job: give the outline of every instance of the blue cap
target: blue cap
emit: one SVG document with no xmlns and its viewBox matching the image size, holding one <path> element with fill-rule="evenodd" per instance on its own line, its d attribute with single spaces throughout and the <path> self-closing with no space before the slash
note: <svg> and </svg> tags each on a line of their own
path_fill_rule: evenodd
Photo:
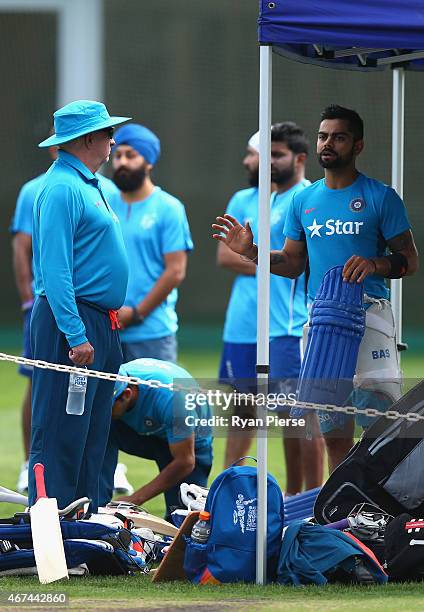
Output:
<svg viewBox="0 0 424 612">
<path fill-rule="evenodd" d="M 40 143 L 38 147 L 43 148 L 58 145 L 72 140 L 83 135 L 120 124 L 131 119 L 130 117 L 126 117 L 110 116 L 104 104 L 96 101 L 84 100 L 79 100 L 70 103 L 59 109 L 54 114 L 54 122 L 55 134 Z"/>
<path fill-rule="evenodd" d="M 151 130 L 139 124 L 131 123 L 117 130 L 116 134 L 114 135 L 115 145 L 114 149 L 120 145 L 127 145 L 132 147 L 141 155 L 142 155 L 149 164 L 155 165 L 160 156 L 160 140 Z"/>
<path fill-rule="evenodd" d="M 113 402 L 118 398 L 129 385 L 129 383 L 117 380 L 115 383 L 113 394 Z M 122 376 L 129 376 L 131 375 L 127 372 L 123 366 L 120 366 L 118 374 Z"/>
</svg>

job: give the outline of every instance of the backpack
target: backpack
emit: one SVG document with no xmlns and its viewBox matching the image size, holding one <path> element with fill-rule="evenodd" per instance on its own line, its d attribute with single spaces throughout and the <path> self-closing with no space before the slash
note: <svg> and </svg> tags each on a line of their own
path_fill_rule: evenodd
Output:
<svg viewBox="0 0 424 612">
<path fill-rule="evenodd" d="M 364 433 L 360 441 L 354 446 L 345 459 L 335 470 L 321 489 L 314 506 L 314 514 L 317 521 L 322 524 L 334 522 L 347 517 L 356 504 L 369 503 L 379 507 L 387 513 L 396 516 L 406 512 L 419 516 L 424 516 L 424 473 L 422 468 L 424 461 L 424 420 L 414 422 L 399 418 L 395 420 L 380 416 Z M 424 416 L 424 382 L 420 382 L 390 408 L 402 414 L 413 412 Z"/>
<path fill-rule="evenodd" d="M 249 466 L 232 466 L 224 471 L 213 481 L 206 500 L 205 510 L 211 513 L 210 521 L 211 531 L 207 543 L 201 544 L 187 538 L 184 566 L 185 574 L 192 582 L 199 583 L 254 582 L 256 577 L 256 539 L 257 517 L 257 468 Z M 267 480 L 268 508 L 267 517 L 267 580 L 274 580 L 276 576 L 284 518 L 284 508 L 282 492 L 275 478 L 268 473 Z"/>
</svg>

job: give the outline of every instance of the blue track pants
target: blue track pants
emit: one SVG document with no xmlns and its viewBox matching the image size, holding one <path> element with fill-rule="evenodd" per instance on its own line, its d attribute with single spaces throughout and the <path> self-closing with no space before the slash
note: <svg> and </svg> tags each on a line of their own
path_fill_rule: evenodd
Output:
<svg viewBox="0 0 424 612">
<path fill-rule="evenodd" d="M 45 477 L 47 496 L 57 498 L 59 508 L 63 508 L 75 499 L 86 496 L 92 500 L 91 509 L 94 513 L 98 508 L 99 488 L 99 474 L 102 466 L 109 433 L 114 383 L 94 378 L 88 378 L 84 413 L 80 415 L 68 415 L 65 411 L 69 378 L 69 374 L 34 367 L 32 399 L 32 431 L 29 470 L 29 503 L 33 504 L 36 499 L 35 483 L 32 466 L 39 461 L 45 466 Z M 86 336 L 94 348 L 94 362 L 89 368 L 116 374 L 123 360 L 118 330 L 112 330 L 111 323 L 107 312 L 85 303 L 78 303 L 78 310 L 86 328 Z M 59 329 L 47 300 L 41 297 L 36 300 L 31 319 L 31 345 L 34 358 L 62 364 L 73 365 L 68 356 L 70 348 L 64 335 Z"/>
</svg>

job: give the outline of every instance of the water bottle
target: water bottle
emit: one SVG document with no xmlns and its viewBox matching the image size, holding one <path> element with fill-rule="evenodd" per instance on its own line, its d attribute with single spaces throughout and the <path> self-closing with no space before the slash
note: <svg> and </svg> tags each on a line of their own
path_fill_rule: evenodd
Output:
<svg viewBox="0 0 424 612">
<path fill-rule="evenodd" d="M 192 529 L 191 536 L 191 541 L 203 544 L 206 543 L 209 537 L 211 529 L 210 524 L 210 513 L 206 511 L 201 511 L 199 514 L 199 519 L 194 525 Z"/>
<path fill-rule="evenodd" d="M 66 407 L 66 413 L 74 415 L 82 415 L 84 411 L 85 398 L 87 387 L 87 376 L 75 373 L 70 373 L 69 378 L 68 393 Z"/>
</svg>

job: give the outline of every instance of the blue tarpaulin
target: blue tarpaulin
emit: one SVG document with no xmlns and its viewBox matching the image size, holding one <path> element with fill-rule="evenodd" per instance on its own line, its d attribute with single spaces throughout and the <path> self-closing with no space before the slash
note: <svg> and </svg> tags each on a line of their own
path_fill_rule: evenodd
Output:
<svg viewBox="0 0 424 612">
<path fill-rule="evenodd" d="M 276 52 L 291 58 L 324 66 L 363 70 L 382 69 L 388 66 L 400 64 L 407 69 L 424 69 L 424 62 L 416 53 L 424 50 L 424 0 L 274 0 L 260 0 L 259 30 L 258 37 L 261 44 L 271 44 Z"/>
</svg>

